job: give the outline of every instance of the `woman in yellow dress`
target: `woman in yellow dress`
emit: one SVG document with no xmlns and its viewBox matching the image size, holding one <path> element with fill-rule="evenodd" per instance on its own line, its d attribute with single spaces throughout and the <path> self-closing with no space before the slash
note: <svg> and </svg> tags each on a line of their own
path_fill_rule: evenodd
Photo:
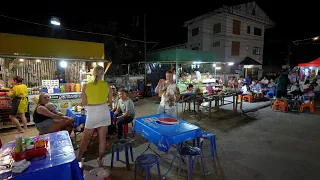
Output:
<svg viewBox="0 0 320 180">
<path fill-rule="evenodd" d="M 12 98 L 12 105 L 9 118 L 12 120 L 13 124 L 17 127 L 17 131 L 18 133 L 22 133 L 26 130 L 28 130 L 27 125 L 27 120 L 25 116 L 25 114 L 28 110 L 27 92 L 27 86 L 24 84 L 22 84 L 23 78 L 19 76 L 15 76 L 11 82 L 11 83 L 13 86 L 12 90 L 6 94 Z M 17 115 L 22 120 L 24 127 L 23 129 L 20 125 L 19 119 L 18 121 L 17 117 Z"/>
</svg>

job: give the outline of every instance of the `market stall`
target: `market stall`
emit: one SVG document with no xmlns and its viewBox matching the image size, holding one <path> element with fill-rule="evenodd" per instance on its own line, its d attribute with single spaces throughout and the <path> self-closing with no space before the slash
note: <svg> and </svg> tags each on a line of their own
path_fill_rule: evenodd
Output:
<svg viewBox="0 0 320 180">
<path fill-rule="evenodd" d="M 179 77 L 179 73 L 181 78 L 174 78 L 179 85 L 181 91 L 184 92 L 187 84 L 193 83 L 196 88 L 204 89 L 207 84 L 215 83 L 216 75 L 216 71 L 222 68 L 216 64 L 216 60 L 215 53 L 211 52 L 198 51 L 182 49 L 175 49 L 171 50 L 160 51 L 156 52 L 147 54 L 147 63 L 151 64 L 170 65 L 171 67 L 176 69 L 176 77 Z"/>
<path fill-rule="evenodd" d="M 223 100 L 223 103 L 217 103 L 225 98 L 223 97 L 233 96 L 234 92 L 234 89 L 228 88 L 223 87 L 224 78 L 225 76 L 217 76 L 217 70 L 220 71 L 224 63 L 217 63 L 215 53 L 211 52 L 198 51 L 182 49 L 175 49 L 173 50 L 168 50 L 151 53 L 147 55 L 147 63 L 152 64 L 151 66 L 155 66 L 154 64 L 158 64 L 162 66 L 166 65 L 170 65 L 172 67 L 169 69 L 175 68 L 176 70 L 175 79 L 177 83 L 181 93 L 182 97 L 182 101 L 184 104 L 184 97 L 186 94 L 189 98 L 190 93 L 186 93 L 188 84 L 192 84 L 193 86 L 194 92 L 196 95 L 191 101 L 200 106 L 204 106 L 208 108 L 210 113 L 211 109 L 211 101 L 215 101 L 216 108 L 225 104 Z M 221 84 L 216 83 L 217 77 L 220 77 L 222 79 Z M 208 103 L 199 103 L 204 101 L 208 101 Z M 215 98 L 206 98 L 209 96 Z M 230 66 L 234 64 L 228 64 Z"/>
<path fill-rule="evenodd" d="M 320 72 L 320 57 L 315 60 L 307 63 L 301 63 L 297 65 L 300 67 L 299 77 L 300 81 L 305 81 L 307 77 L 310 77 L 310 80 L 313 80 Z"/>
<path fill-rule="evenodd" d="M 28 118 L 31 125 L 33 122 L 32 117 L 32 113 L 38 100 L 39 93 L 44 92 L 50 94 L 51 102 L 56 105 L 57 109 L 63 113 L 72 106 L 81 103 L 81 85 L 86 82 L 92 80 L 92 70 L 97 65 L 104 66 L 106 72 L 112 63 L 104 59 L 104 45 L 100 43 L 96 43 L 79 41 L 37 37 L 0 33 L 0 79 L 4 84 L 0 91 L 7 92 L 10 88 L 10 81 L 13 77 L 18 75 L 24 77 L 23 83 L 28 86 L 28 90 L 29 114 Z M 11 122 L 8 118 L 8 112 L 10 111 L 11 99 L 1 95 L 0 102 L 6 108 L 1 108 L 0 117 L 0 128 L 11 127 Z"/>
</svg>

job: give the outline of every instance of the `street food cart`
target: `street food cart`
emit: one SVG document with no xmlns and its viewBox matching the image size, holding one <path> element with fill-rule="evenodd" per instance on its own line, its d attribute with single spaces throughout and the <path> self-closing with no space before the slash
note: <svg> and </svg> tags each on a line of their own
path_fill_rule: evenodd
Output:
<svg viewBox="0 0 320 180">
<path fill-rule="evenodd" d="M 32 115 L 35 107 L 38 101 L 39 92 L 44 92 L 50 94 L 51 102 L 56 105 L 57 109 L 63 112 L 74 105 L 81 103 L 81 85 L 86 82 L 92 79 L 92 70 L 97 64 L 105 67 L 106 72 L 112 62 L 104 59 L 104 44 L 98 43 L 69 40 L 58 39 L 38 37 L 0 33 L 0 78 L 4 83 L 4 87 L 0 91 L 7 92 L 10 88 L 10 81 L 13 77 L 18 75 L 24 78 L 23 83 L 27 85 L 28 91 L 29 112 L 27 118 L 30 124 L 33 124 Z M 8 117 L 10 109 L 11 99 L 2 95 L 0 98 L 1 109 L 0 114 L 0 128 L 12 126 L 11 122 Z"/>
</svg>

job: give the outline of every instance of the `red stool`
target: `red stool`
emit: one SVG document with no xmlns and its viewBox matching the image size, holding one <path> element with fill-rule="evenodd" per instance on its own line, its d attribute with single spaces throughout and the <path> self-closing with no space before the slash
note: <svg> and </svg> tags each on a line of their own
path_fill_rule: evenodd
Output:
<svg viewBox="0 0 320 180">
<path fill-rule="evenodd" d="M 123 129 L 124 139 L 128 138 L 127 137 L 128 129 L 128 124 L 123 124 Z M 131 122 L 133 128 L 134 123 L 133 125 L 133 122 Z"/>
</svg>

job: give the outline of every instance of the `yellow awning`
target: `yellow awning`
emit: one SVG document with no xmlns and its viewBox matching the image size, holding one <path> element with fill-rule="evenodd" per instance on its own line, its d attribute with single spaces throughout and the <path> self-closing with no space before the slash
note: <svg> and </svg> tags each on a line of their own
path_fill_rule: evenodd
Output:
<svg viewBox="0 0 320 180">
<path fill-rule="evenodd" d="M 5 56 L 19 56 L 42 57 L 52 58 L 71 59 L 104 59 L 104 43 L 97 43 L 80 41 L 59 39 L 30 36 L 10 34 L 4 33 L 0 33 L 0 55 Z"/>
</svg>

